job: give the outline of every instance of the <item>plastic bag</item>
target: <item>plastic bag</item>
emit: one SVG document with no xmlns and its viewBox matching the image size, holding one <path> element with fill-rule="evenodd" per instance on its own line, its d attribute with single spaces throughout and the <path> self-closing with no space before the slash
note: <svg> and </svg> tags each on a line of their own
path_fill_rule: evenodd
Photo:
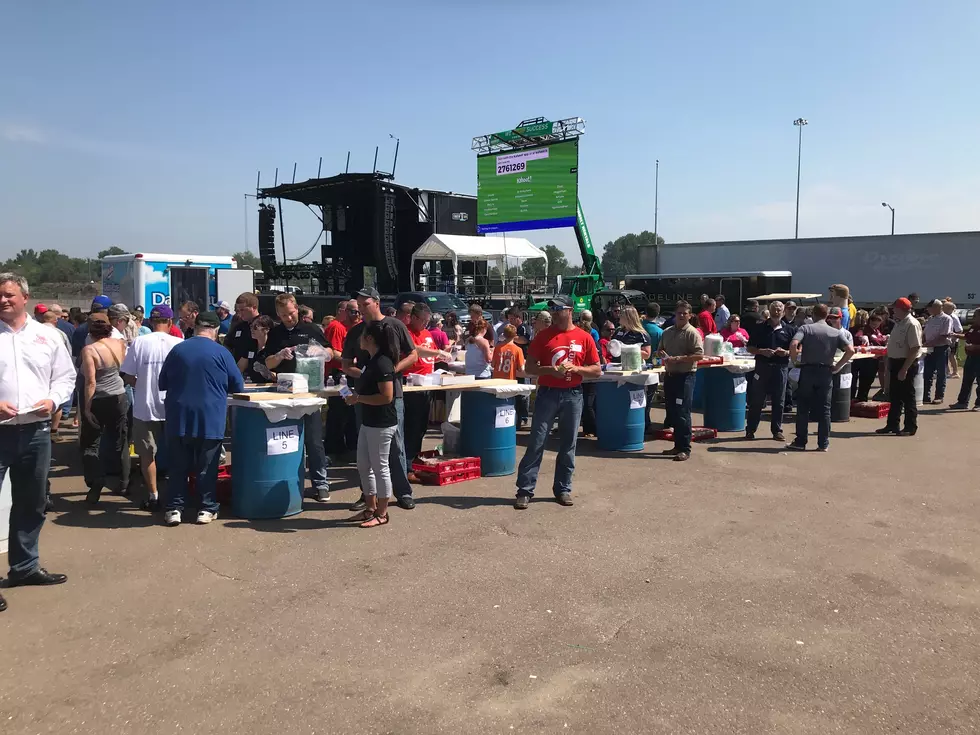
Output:
<svg viewBox="0 0 980 735">
<path fill-rule="evenodd" d="M 324 389 L 324 381 L 325 367 L 328 353 L 326 349 L 317 343 L 311 343 L 298 346 L 294 350 L 296 365 L 295 372 L 306 376 L 310 391 L 318 391 Z"/>
</svg>

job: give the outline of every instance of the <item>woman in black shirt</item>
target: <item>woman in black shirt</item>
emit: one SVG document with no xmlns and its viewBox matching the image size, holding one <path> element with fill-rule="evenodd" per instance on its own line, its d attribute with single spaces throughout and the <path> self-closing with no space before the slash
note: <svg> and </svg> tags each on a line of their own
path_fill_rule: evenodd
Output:
<svg viewBox="0 0 980 735">
<path fill-rule="evenodd" d="M 275 323 L 269 316 L 260 316 L 253 319 L 249 326 L 251 337 L 255 342 L 254 349 L 247 352 L 239 361 L 241 368 L 241 360 L 246 361 L 243 370 L 243 375 L 246 382 L 255 383 L 264 383 L 275 382 L 275 376 L 265 365 L 265 360 L 270 354 L 267 348 L 268 336 Z"/>
<path fill-rule="evenodd" d="M 645 361 L 650 359 L 652 349 L 651 340 L 648 332 L 643 327 L 636 308 L 630 304 L 621 309 L 619 325 L 613 332 L 612 339 L 617 340 L 623 344 L 630 345 L 636 344 L 640 345 L 642 359 Z M 610 362 L 614 364 L 621 364 L 621 356 L 610 356 Z"/>
<path fill-rule="evenodd" d="M 387 506 L 392 495 L 392 483 L 389 465 L 389 455 L 391 443 L 397 430 L 397 416 L 394 401 L 394 365 L 398 358 L 391 326 L 381 321 L 368 323 L 360 337 L 360 348 L 369 354 L 369 359 L 362 367 L 356 390 L 344 398 L 348 405 L 361 404 L 361 424 L 357 445 L 357 464 L 367 506 L 366 510 L 354 517 L 364 529 L 388 524 Z"/>
</svg>

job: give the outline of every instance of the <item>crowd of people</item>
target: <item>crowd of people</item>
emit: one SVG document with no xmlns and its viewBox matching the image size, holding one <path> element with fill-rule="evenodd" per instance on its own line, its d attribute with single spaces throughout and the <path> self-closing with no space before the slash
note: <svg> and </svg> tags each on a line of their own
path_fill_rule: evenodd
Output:
<svg viewBox="0 0 980 735">
<path fill-rule="evenodd" d="M 665 369 L 662 384 L 666 426 L 673 430 L 673 447 L 664 452 L 683 462 L 691 457 L 694 378 L 707 335 L 715 333 L 756 358 L 749 382 L 746 437 L 754 440 L 767 402 L 773 439 L 784 441 L 782 418 L 796 406 L 796 436 L 787 449 L 806 450 L 810 418 L 817 420 L 817 449 L 828 450 L 832 381 L 862 346 L 885 347 L 886 356 L 855 361 L 853 397 L 866 401 L 877 376 L 892 408 L 881 434 L 915 435 L 918 427 L 914 380 L 924 354 L 924 399 L 934 405 L 944 401 L 948 378 L 957 378 L 956 342 L 963 339 L 967 357 L 955 409 L 968 408 L 972 386 L 978 386 L 973 410 L 980 410 L 980 315 L 964 328 L 951 300 L 928 302 L 926 319 L 917 319 L 915 294 L 869 312 L 855 309 L 846 285 L 832 286 L 828 302 L 808 308 L 774 301 L 764 307 L 750 299 L 741 314 L 732 312 L 722 296 L 702 298 L 699 309 L 682 300 L 665 321 L 654 303 L 641 312 L 624 302 L 596 316 L 586 310 L 575 320 L 570 299 L 558 294 L 526 325 L 522 309 L 511 306 L 491 325 L 478 301 L 471 304 L 467 318 L 432 313 L 427 303 L 407 302 L 384 310 L 377 290 L 365 287 L 317 325 L 313 310 L 286 293 L 275 298 L 276 320 L 259 314 L 258 296 L 249 292 L 204 312 L 195 302 L 155 306 L 149 313 L 96 296 L 88 313 L 39 303 L 28 316 L 29 283 L 15 274 L 0 274 L 0 395 L 0 474 L 10 473 L 13 494 L 7 586 L 60 584 L 67 578 L 40 567 L 37 541 L 50 503 L 48 476 L 52 442 L 75 406 L 87 504 L 98 505 L 109 473 L 118 475 L 118 493 L 130 495 L 131 445 L 136 449 L 144 490 L 141 509 L 163 512 L 166 525 L 181 524 L 188 499 L 188 478 L 196 477 L 200 525 L 217 519 L 216 485 L 226 431 L 228 397 L 250 383 L 272 382 L 278 372 L 295 372 L 300 349 L 313 344 L 325 356 L 327 384 L 340 385 L 340 396 L 329 398 L 325 426 L 319 411 L 304 418 L 305 463 L 314 497 L 328 501 L 330 462 L 355 460 L 363 493 L 352 506 L 352 521 L 367 529 L 387 525 L 390 502 L 409 510 L 415 507 L 410 461 L 420 453 L 432 410 L 429 391 L 403 392 L 405 378 L 455 364 L 477 379 L 533 380 L 537 385 L 532 413 L 525 396 L 517 399 L 517 421 L 531 428 L 517 474 L 515 508 L 527 509 L 535 490 L 546 439 L 554 432 L 559 446 L 552 491 L 558 504 L 570 507 L 577 440 L 596 432 L 594 379 L 621 360 L 610 344 L 637 345 L 644 362 L 656 357 Z M 168 467 L 167 497 L 161 502 L 158 466 L 163 453 Z M 651 388 L 645 421 L 653 429 L 649 408 L 655 397 Z"/>
</svg>

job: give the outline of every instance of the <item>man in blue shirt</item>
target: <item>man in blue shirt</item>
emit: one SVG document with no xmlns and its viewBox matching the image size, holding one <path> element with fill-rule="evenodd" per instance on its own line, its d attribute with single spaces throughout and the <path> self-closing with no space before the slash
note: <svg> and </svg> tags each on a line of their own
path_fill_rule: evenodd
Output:
<svg viewBox="0 0 980 735">
<path fill-rule="evenodd" d="M 230 329 L 232 318 L 232 309 L 230 305 L 227 301 L 220 301 L 216 306 L 215 310 L 220 322 L 218 333 L 220 335 L 227 335 Z"/>
<path fill-rule="evenodd" d="M 88 335 L 88 325 L 87 321 L 83 321 L 75 330 L 70 338 L 73 358 L 78 359 L 82 350 L 86 344 L 86 339 Z M 91 304 L 90 313 L 98 313 L 105 312 L 112 304 L 112 300 L 107 296 L 101 295 L 94 298 Z"/>
<path fill-rule="evenodd" d="M 746 425 L 746 439 L 753 439 L 761 420 L 762 411 L 767 398 L 771 399 L 771 428 L 773 440 L 785 441 L 782 425 L 788 381 L 789 361 L 789 346 L 796 332 L 796 327 L 782 320 L 784 307 L 780 301 L 772 301 L 769 306 L 769 319 L 758 324 L 751 334 L 748 344 L 748 351 L 756 357 L 755 370 L 748 377 L 751 382 L 748 392 L 749 407 Z"/>
<path fill-rule="evenodd" d="M 158 381 L 159 389 L 167 393 L 164 403 L 169 462 L 169 495 L 164 523 L 172 526 L 180 524 L 187 493 L 187 477 L 192 472 L 197 473 L 196 487 L 201 499 L 201 509 L 197 517 L 197 524 L 208 524 L 217 518 L 219 505 L 216 499 L 216 485 L 222 444 L 225 433 L 228 394 L 244 390 L 243 378 L 230 352 L 216 342 L 220 322 L 215 312 L 201 312 L 196 317 L 193 336 L 172 348 L 163 364 Z"/>
</svg>

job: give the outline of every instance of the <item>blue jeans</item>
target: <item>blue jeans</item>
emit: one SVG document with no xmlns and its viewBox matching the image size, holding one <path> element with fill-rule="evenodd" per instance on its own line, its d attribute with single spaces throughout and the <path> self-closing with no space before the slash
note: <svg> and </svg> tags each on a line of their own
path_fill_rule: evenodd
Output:
<svg viewBox="0 0 980 735">
<path fill-rule="evenodd" d="M 692 441 L 692 413 L 694 387 L 696 376 L 696 372 L 685 372 L 683 373 L 668 373 L 664 375 L 664 389 L 667 423 L 673 430 L 675 450 L 690 453 Z"/>
<path fill-rule="evenodd" d="M 797 409 L 795 446 L 805 447 L 807 443 L 808 428 L 811 412 L 817 413 L 818 433 L 818 448 L 826 448 L 829 444 L 831 421 L 831 407 L 833 383 L 833 375 L 831 366 L 805 365 L 801 367 L 799 384 L 796 395 Z"/>
<path fill-rule="evenodd" d="M 788 382 L 789 364 L 774 364 L 757 358 L 756 365 L 749 387 L 749 408 L 746 426 L 747 433 L 755 433 L 761 421 L 761 414 L 767 398 L 771 399 L 771 418 L 770 427 L 773 434 L 782 432 L 782 422 L 785 405 L 785 399 Z"/>
<path fill-rule="evenodd" d="M 8 559 L 10 568 L 9 579 L 17 579 L 30 575 L 39 567 L 38 552 L 39 535 L 45 519 L 46 488 L 51 456 L 50 422 L 45 421 L 19 425 L 0 426 L 0 480 L 10 471 L 12 502 L 9 524 Z"/>
<path fill-rule="evenodd" d="M 188 476 L 192 473 L 196 473 L 196 490 L 200 497 L 201 510 L 216 513 L 220 510 L 216 497 L 216 486 L 222 443 L 221 439 L 201 439 L 169 435 L 167 439 L 170 465 L 166 510 L 184 511 L 188 489 Z"/>
<path fill-rule="evenodd" d="M 553 486 L 553 492 L 556 497 L 563 493 L 570 493 L 572 476 L 574 471 L 576 443 L 584 405 L 583 388 L 551 388 L 538 386 L 528 444 L 519 466 L 517 480 L 517 496 L 525 495 L 533 497 L 535 487 L 548 435 L 557 417 L 559 442 Z"/>
<path fill-rule="evenodd" d="M 413 492 L 412 487 L 407 478 L 407 467 L 404 437 L 404 418 L 405 414 L 403 397 L 398 397 L 394 399 L 398 424 L 398 430 L 392 438 L 389 451 L 389 468 L 395 498 L 411 497 Z M 357 404 L 354 408 L 359 432 L 361 421 L 361 405 Z M 362 484 L 361 489 L 363 494 L 364 489 Z"/>
<path fill-rule="evenodd" d="M 304 442 L 309 475 L 311 484 L 314 490 L 329 489 L 327 474 L 328 461 L 326 455 L 323 439 L 323 425 L 321 413 L 319 409 L 313 413 L 304 416 Z"/>
<path fill-rule="evenodd" d="M 926 355 L 924 359 L 924 372 L 923 376 L 924 392 L 924 402 L 929 402 L 934 378 L 936 385 L 936 400 L 944 400 L 947 378 L 949 346 L 932 347 L 932 352 Z"/>
</svg>

